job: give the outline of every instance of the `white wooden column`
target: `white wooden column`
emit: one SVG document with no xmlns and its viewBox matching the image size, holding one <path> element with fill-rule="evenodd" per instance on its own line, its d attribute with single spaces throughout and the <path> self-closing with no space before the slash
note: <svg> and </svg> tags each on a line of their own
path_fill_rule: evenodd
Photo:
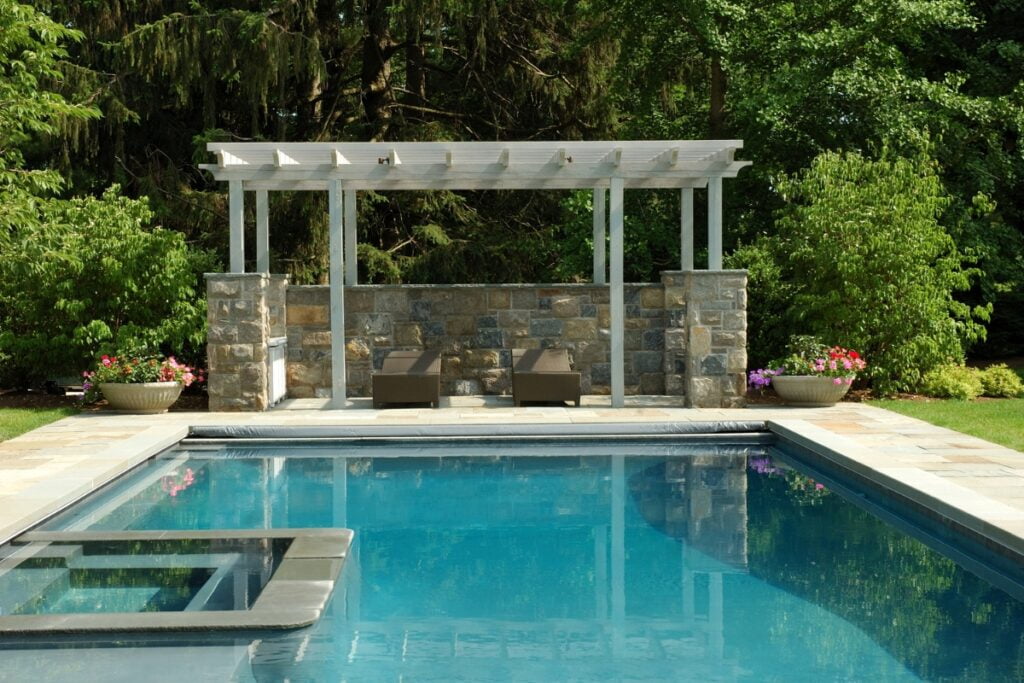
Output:
<svg viewBox="0 0 1024 683">
<path fill-rule="evenodd" d="M 606 226 L 607 222 L 606 211 L 606 194 L 604 188 L 594 188 L 593 193 L 593 274 L 592 280 L 594 284 L 606 284 Z"/>
<path fill-rule="evenodd" d="M 244 192 L 241 180 L 230 180 L 229 185 L 229 213 L 230 239 L 229 258 L 230 272 L 237 273 L 244 272 Z"/>
<path fill-rule="evenodd" d="M 612 177 L 610 185 L 609 213 L 610 217 L 610 318 L 611 328 L 610 332 L 611 342 L 610 354 L 611 378 L 611 395 L 612 407 L 624 407 L 624 294 L 623 287 L 624 271 L 623 236 L 624 228 L 623 179 L 619 177 Z"/>
<path fill-rule="evenodd" d="M 268 194 L 267 190 L 257 190 L 256 195 L 256 271 L 269 274 L 270 270 L 269 235 Z"/>
<path fill-rule="evenodd" d="M 347 257 L 345 261 L 345 285 L 356 285 L 358 279 L 357 258 L 356 209 L 356 190 L 344 190 L 344 250 Z"/>
<path fill-rule="evenodd" d="M 346 388 L 344 323 L 344 283 L 343 276 L 344 264 L 343 241 L 343 194 L 341 180 L 331 180 L 328 185 L 329 197 L 329 270 L 331 345 L 331 369 L 332 407 L 341 408 L 345 407 Z"/>
<path fill-rule="evenodd" d="M 722 270 L 722 265 L 723 238 L 722 233 L 722 177 L 710 177 L 708 181 L 707 191 L 708 195 L 708 270 Z"/>
<path fill-rule="evenodd" d="M 681 188 L 680 222 L 681 254 L 680 269 L 686 271 L 692 271 L 694 267 L 694 230 L 693 207 L 693 187 Z"/>
</svg>

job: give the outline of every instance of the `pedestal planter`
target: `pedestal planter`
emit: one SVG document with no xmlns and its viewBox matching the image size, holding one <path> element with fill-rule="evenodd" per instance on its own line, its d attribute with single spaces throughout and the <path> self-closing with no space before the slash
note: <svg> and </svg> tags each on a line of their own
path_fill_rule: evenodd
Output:
<svg viewBox="0 0 1024 683">
<path fill-rule="evenodd" d="M 830 377 L 810 375 L 783 375 L 772 378 L 771 384 L 777 393 L 788 405 L 800 407 L 825 407 L 832 406 L 848 392 L 851 385 L 844 381 L 835 385 L 834 378 Z"/>
<path fill-rule="evenodd" d="M 154 382 L 150 383 L 100 383 L 99 387 L 110 407 L 115 410 L 143 414 L 154 414 L 166 412 L 179 396 L 182 390 L 182 384 L 178 382 Z"/>
</svg>

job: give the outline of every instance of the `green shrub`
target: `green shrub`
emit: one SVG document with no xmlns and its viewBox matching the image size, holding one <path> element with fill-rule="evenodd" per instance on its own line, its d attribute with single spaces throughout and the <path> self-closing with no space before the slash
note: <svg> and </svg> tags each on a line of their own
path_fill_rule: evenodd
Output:
<svg viewBox="0 0 1024 683">
<path fill-rule="evenodd" d="M 50 377 L 79 375 L 98 354 L 133 349 L 190 353 L 200 347 L 205 337 L 206 305 L 197 287 L 201 273 L 214 265 L 209 255 L 189 248 L 182 233 L 147 227 L 152 217 L 146 201 L 121 197 L 115 185 L 100 198 L 79 198 L 68 200 L 39 200 L 33 213 L 0 234 L 0 352 L 0 386 L 28 386 Z"/>
<path fill-rule="evenodd" d="M 980 373 L 980 378 L 983 388 L 984 395 L 999 398 L 1012 398 L 1024 396 L 1024 383 L 1018 375 L 1005 364 L 999 364 L 988 367 Z"/>
<path fill-rule="evenodd" d="M 925 374 L 921 383 L 921 392 L 929 396 L 940 398 L 949 398 L 961 400 L 973 400 L 983 393 L 981 374 L 977 369 L 961 365 L 943 365 L 932 369 Z"/>
<path fill-rule="evenodd" d="M 938 221 L 949 202 L 931 162 L 921 159 L 886 158 L 876 161 L 852 154 L 820 154 L 800 176 L 781 179 L 777 186 L 787 203 L 777 219 L 778 235 L 760 239 L 780 268 L 779 280 L 792 288 L 785 314 L 774 322 L 792 332 L 809 333 L 861 352 L 871 362 L 867 372 L 873 388 L 882 395 L 913 388 L 920 382 L 921 373 L 952 359 L 962 359 L 966 345 L 985 336 L 981 321 L 988 320 L 988 308 L 972 308 L 954 299 L 954 292 L 967 289 L 976 271 L 962 267 L 966 259 Z M 754 311 L 762 304 L 751 295 L 749 308 Z"/>
</svg>

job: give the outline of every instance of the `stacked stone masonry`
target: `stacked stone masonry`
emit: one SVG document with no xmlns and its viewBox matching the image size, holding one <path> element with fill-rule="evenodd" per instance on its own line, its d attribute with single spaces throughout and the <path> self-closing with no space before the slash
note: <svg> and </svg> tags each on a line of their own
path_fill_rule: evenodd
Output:
<svg viewBox="0 0 1024 683">
<path fill-rule="evenodd" d="M 448 395 L 508 394 L 511 387 L 511 350 L 515 348 L 568 348 L 584 394 L 610 394 L 610 315 L 608 286 L 588 284 L 551 285 L 359 285 L 344 288 L 347 392 L 350 397 L 370 396 L 371 377 L 390 350 L 433 348 L 442 350 L 442 393 Z M 625 285 L 625 394 L 684 396 L 687 405 L 731 407 L 742 404 L 746 355 L 745 271 L 738 271 L 664 272 L 661 283 Z M 287 393 L 292 398 L 329 397 L 331 371 L 329 286 L 288 286 L 282 277 L 257 274 L 208 274 L 211 409 L 266 410 L 266 381 L 265 344 L 270 337 L 287 336 Z"/>
</svg>

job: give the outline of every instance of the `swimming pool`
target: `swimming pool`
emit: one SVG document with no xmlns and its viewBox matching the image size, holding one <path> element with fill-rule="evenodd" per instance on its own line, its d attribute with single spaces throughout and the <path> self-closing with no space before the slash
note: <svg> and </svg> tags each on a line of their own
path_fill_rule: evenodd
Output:
<svg viewBox="0 0 1024 683">
<path fill-rule="evenodd" d="M 290 446 L 205 443 L 185 446 L 153 459 L 119 482 L 46 523 L 44 530 L 352 528 L 356 540 L 327 610 L 315 626 L 295 631 L 103 637 L 62 636 L 2 640 L 0 679 L 77 677 L 134 680 L 145 670 L 148 680 L 376 680 L 1013 680 L 1024 672 L 1024 604 L 837 494 L 837 490 L 809 477 L 798 457 L 755 439 L 713 444 L 676 439 L 653 442 L 608 439 L 569 443 L 563 440 L 477 444 L 450 441 Z"/>
</svg>

